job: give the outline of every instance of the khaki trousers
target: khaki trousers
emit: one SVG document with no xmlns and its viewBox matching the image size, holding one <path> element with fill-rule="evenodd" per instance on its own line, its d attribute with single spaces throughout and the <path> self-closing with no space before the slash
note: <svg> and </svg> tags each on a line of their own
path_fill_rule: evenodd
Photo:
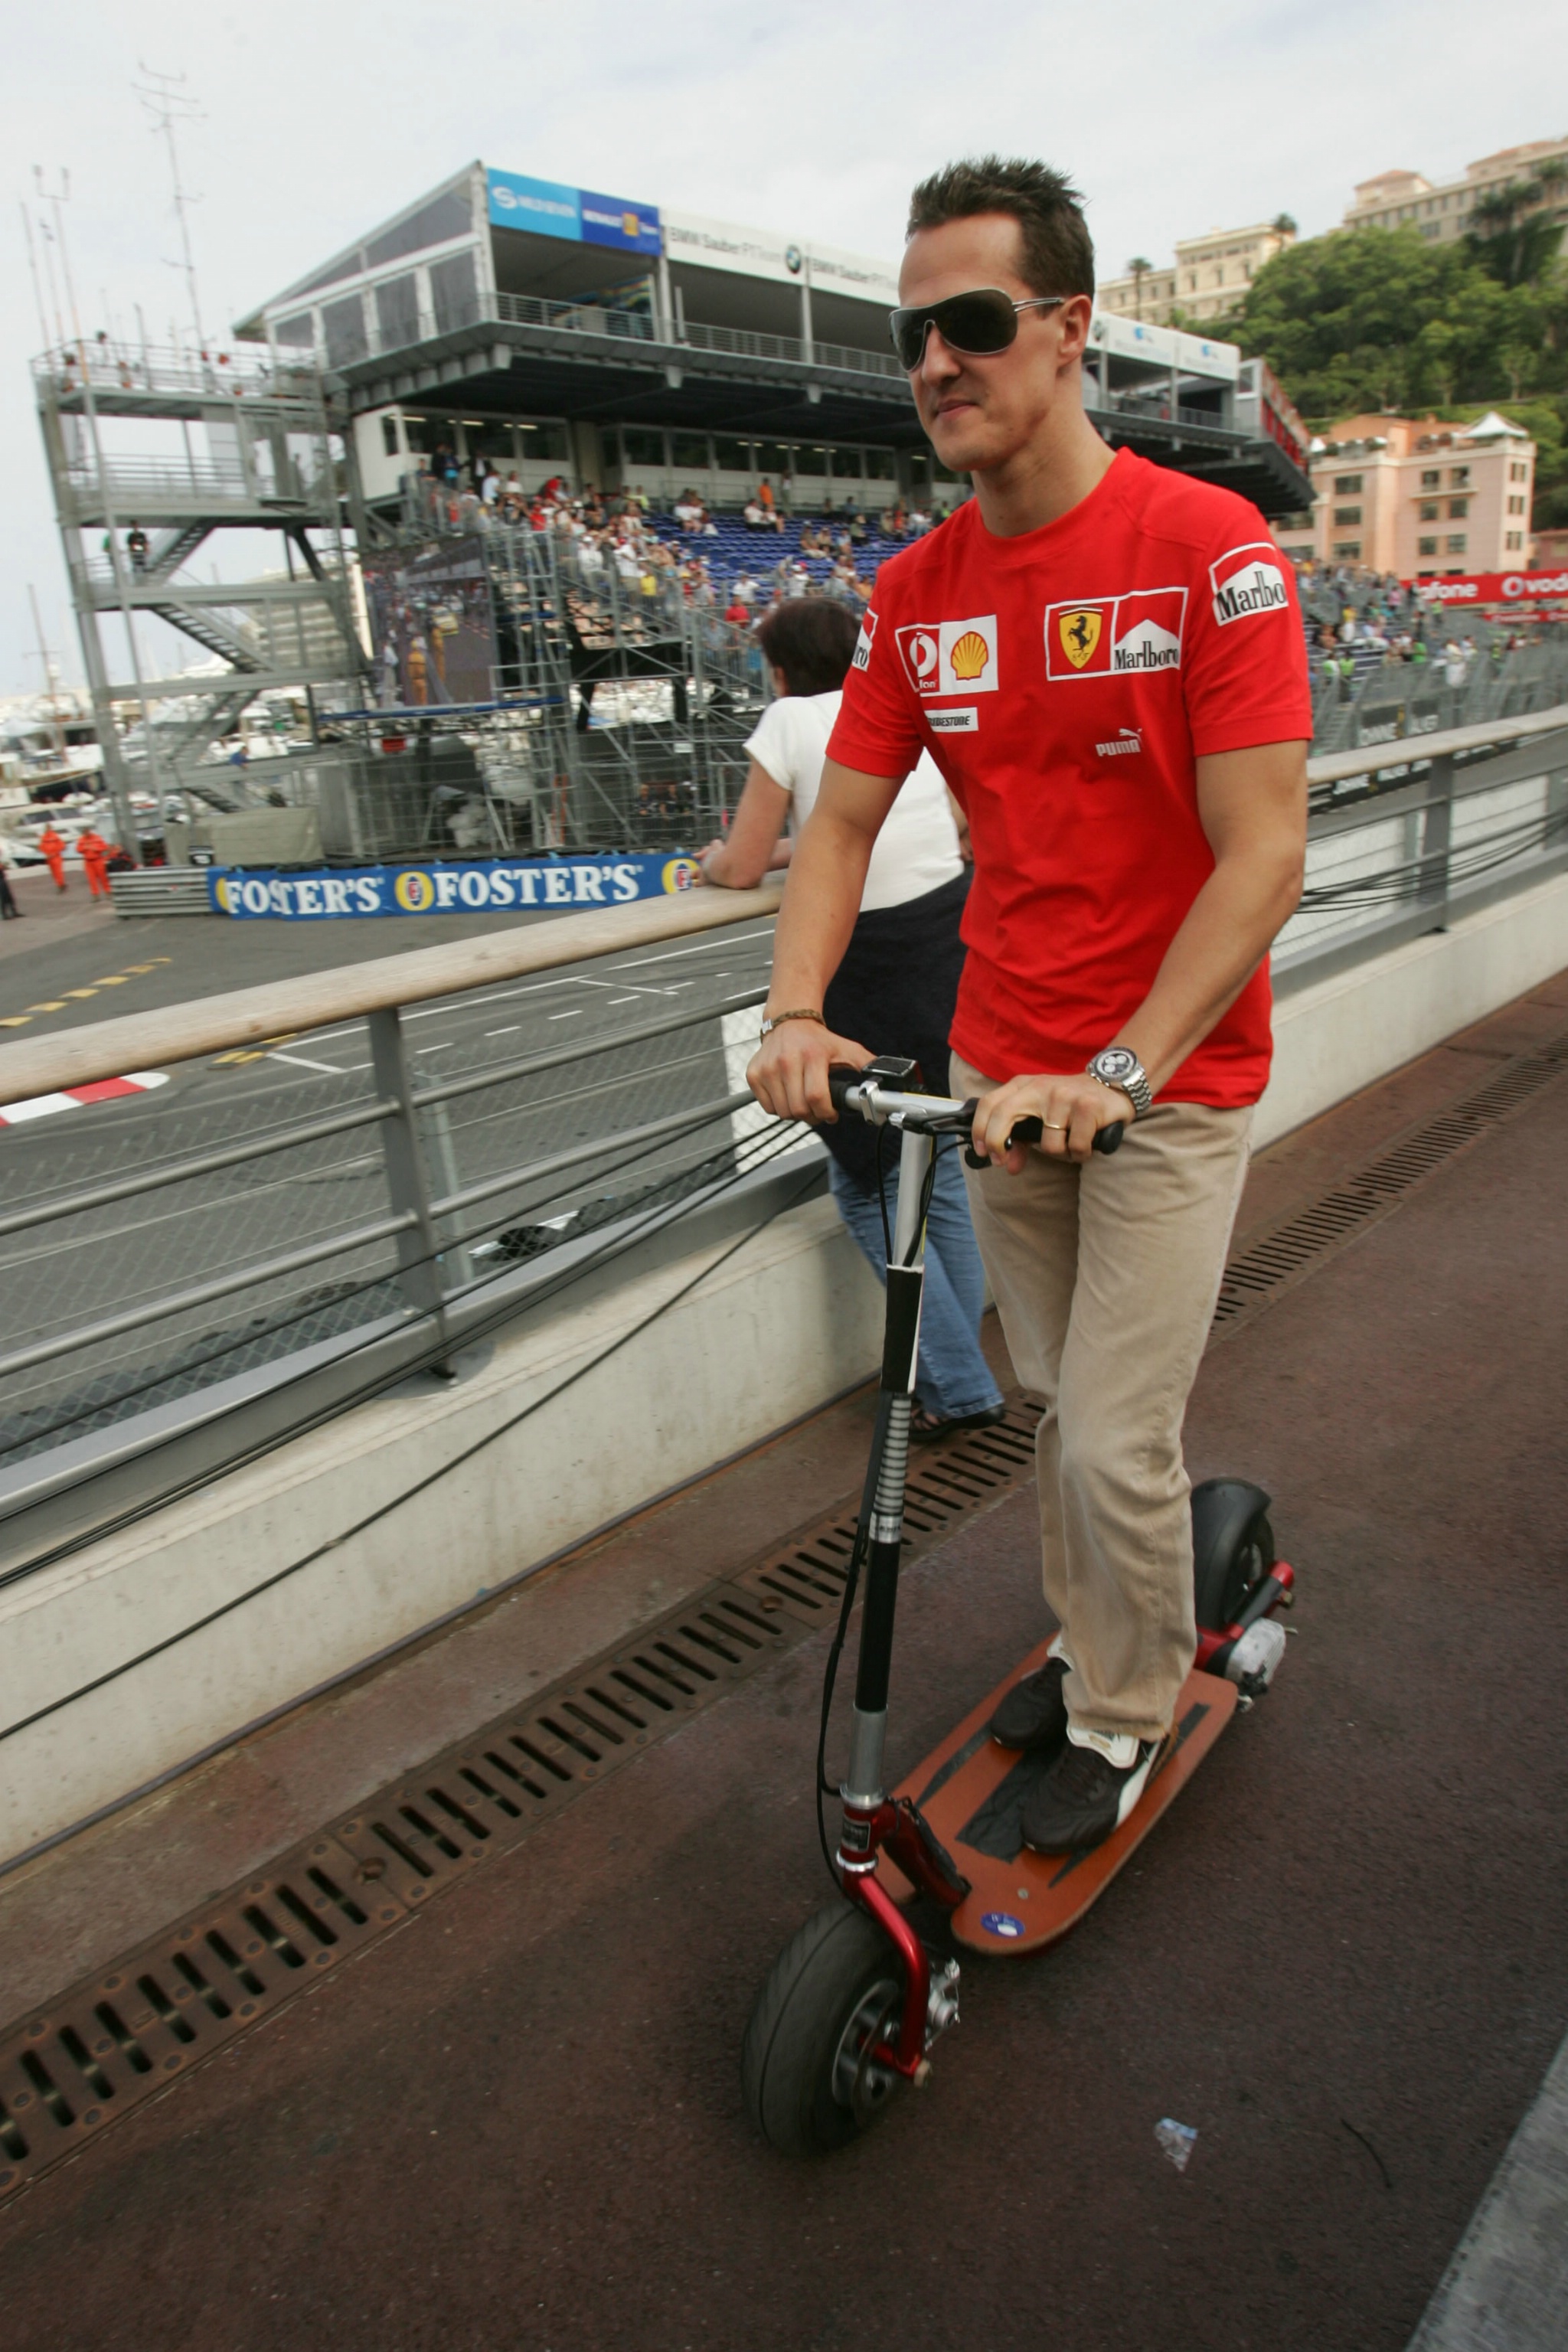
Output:
<svg viewBox="0 0 1568 2352">
<path fill-rule="evenodd" d="M 1044 1596 L 1061 1625 L 1071 1668 L 1064 1690 L 1071 1719 L 1085 1728 L 1156 1738 L 1166 1730 L 1196 1649 L 1189 1485 L 1181 1450 L 1184 1410 L 1208 1332 L 1247 1162 L 1252 1111 L 1164 1103 L 1128 1128 L 1119 1153 L 1080 1165 L 1033 1152 L 1020 1176 L 994 1168 L 965 1173 L 974 1230 L 1018 1379 L 1046 1401 L 1037 1441 Z M 965 1098 L 996 1084 L 953 1055 L 950 1085 Z"/>
</svg>

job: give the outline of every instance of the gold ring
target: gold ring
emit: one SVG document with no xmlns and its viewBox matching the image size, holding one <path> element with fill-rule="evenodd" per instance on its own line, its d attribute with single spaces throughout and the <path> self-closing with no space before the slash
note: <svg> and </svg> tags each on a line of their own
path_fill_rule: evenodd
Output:
<svg viewBox="0 0 1568 2352">
<path fill-rule="evenodd" d="M 1064 1124 L 1042 1120 L 1042 1128 L 1049 1131 L 1067 1132 L 1068 1129 Z"/>
</svg>

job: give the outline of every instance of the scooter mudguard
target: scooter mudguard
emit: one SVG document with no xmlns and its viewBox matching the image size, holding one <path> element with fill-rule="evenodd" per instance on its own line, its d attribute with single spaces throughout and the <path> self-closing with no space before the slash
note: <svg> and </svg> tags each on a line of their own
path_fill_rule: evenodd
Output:
<svg viewBox="0 0 1568 2352">
<path fill-rule="evenodd" d="M 987 1723 L 1008 1688 L 1047 1662 L 1048 1641 L 1028 1654 L 924 1760 L 894 1793 L 911 1800 L 970 1885 L 970 1891 L 951 1916 L 952 1932 L 960 1944 L 991 1955 L 1030 1952 L 1061 1937 L 1087 1911 L 1148 1833 L 1220 1736 L 1237 1706 L 1237 1691 L 1228 1680 L 1196 1671 L 1190 1675 L 1178 1700 L 1170 1740 L 1129 1820 L 1098 1848 L 1078 1855 L 1043 1856 L 1023 1845 L 1019 1823 L 1024 1801 L 1052 1759 L 1002 1748 L 989 1736 Z M 903 1903 L 913 1894 L 909 1883 L 884 1853 L 878 1874 L 894 1900 Z"/>
</svg>

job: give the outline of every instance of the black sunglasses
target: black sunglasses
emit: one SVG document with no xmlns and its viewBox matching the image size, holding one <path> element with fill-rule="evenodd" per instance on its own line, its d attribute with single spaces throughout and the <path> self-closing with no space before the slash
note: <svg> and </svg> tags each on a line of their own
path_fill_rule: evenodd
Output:
<svg viewBox="0 0 1568 2352">
<path fill-rule="evenodd" d="M 949 347 L 966 355 L 996 355 L 1013 344 L 1018 332 L 1018 314 L 1026 310 L 1046 310 L 1062 305 L 1068 298 L 1057 296 L 1014 300 L 999 289 L 984 289 L 951 297 L 926 306 L 896 309 L 889 313 L 889 329 L 894 347 L 904 370 L 912 372 L 921 365 L 929 327 L 934 324 Z"/>
</svg>

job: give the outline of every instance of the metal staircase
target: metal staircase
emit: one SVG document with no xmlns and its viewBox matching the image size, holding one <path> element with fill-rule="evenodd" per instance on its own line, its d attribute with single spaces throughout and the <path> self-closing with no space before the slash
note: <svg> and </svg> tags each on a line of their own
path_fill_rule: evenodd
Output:
<svg viewBox="0 0 1568 2352">
<path fill-rule="evenodd" d="M 119 812 L 121 840 L 135 851 L 130 794 L 182 789 L 210 799 L 195 772 L 233 729 L 248 703 L 273 690 L 317 689 L 330 701 L 361 698 L 369 660 L 359 633 L 343 533 L 344 449 L 321 375 L 312 368 L 274 367 L 264 361 L 164 352 L 125 352 L 102 339 L 46 353 L 32 373 L 108 783 Z M 174 667 L 167 638 L 147 623 L 160 622 L 208 657 L 199 671 Z M 121 740 L 126 706 L 140 707 L 140 724 Z M 205 551 L 214 577 L 196 579 L 193 565 Z M 171 455 L 170 423 L 181 425 L 181 452 Z M 250 797 L 237 780 L 230 804 Z"/>
</svg>

